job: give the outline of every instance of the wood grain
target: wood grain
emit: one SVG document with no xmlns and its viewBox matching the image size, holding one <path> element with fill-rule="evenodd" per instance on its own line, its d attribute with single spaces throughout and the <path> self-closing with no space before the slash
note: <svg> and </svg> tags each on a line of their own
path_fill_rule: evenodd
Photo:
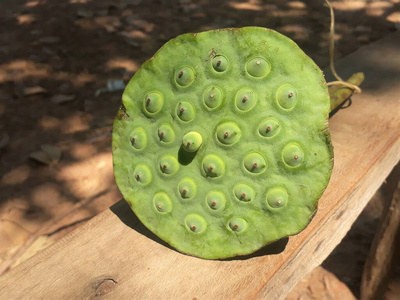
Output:
<svg viewBox="0 0 400 300">
<path fill-rule="evenodd" d="M 300 279 L 321 263 L 341 240 L 366 204 L 400 158 L 400 55 L 400 33 L 396 33 L 372 45 L 361 49 L 337 64 L 337 71 L 346 78 L 356 71 L 364 72 L 366 77 L 362 95 L 354 96 L 352 105 L 333 116 L 330 123 L 335 154 L 335 165 L 332 179 L 320 202 L 319 210 L 310 225 L 299 235 L 285 239 L 269 246 L 250 257 L 218 261 L 209 261 L 183 255 L 168 247 L 145 229 L 137 220 L 123 201 L 118 203 L 54 245 L 46 249 L 0 278 L 0 299 L 44 298 L 75 299 L 102 296 L 107 299 L 158 299 L 282 299 Z"/>
</svg>

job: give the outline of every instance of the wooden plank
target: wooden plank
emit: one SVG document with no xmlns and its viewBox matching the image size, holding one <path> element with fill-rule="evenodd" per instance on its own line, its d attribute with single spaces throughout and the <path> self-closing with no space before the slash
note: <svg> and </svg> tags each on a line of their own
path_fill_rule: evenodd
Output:
<svg viewBox="0 0 400 300">
<path fill-rule="evenodd" d="M 356 71 L 364 71 L 367 79 L 363 87 L 365 93 L 353 97 L 353 104 L 332 117 L 330 124 L 335 152 L 335 165 L 332 179 L 320 203 L 320 208 L 310 225 L 299 235 L 278 242 L 247 258 L 216 261 L 209 261 L 183 255 L 166 246 L 140 224 L 123 201 L 118 203 L 54 245 L 46 249 L 0 278 L 0 294 L 2 299 L 43 298 L 88 298 L 103 295 L 107 298 L 166 299 L 276 299 L 283 298 L 300 279 L 323 261 L 344 236 L 360 212 L 400 158 L 400 87 L 398 83 L 400 76 L 400 33 L 395 33 L 375 44 L 362 49 L 338 63 L 338 71 L 345 77 Z"/>
</svg>

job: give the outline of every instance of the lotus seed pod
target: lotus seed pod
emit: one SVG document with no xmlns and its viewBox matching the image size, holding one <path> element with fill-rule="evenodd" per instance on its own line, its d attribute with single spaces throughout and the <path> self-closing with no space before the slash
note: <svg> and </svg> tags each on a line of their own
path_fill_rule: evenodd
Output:
<svg viewBox="0 0 400 300">
<path fill-rule="evenodd" d="M 308 56 L 291 40 L 275 31 L 256 27 L 216 30 L 195 34 L 184 34 L 168 42 L 148 61 L 144 63 L 127 86 L 122 98 L 122 104 L 115 120 L 113 134 L 113 155 L 115 179 L 120 190 L 141 222 L 163 240 L 181 252 L 207 259 L 219 259 L 252 253 L 271 242 L 296 234 L 305 228 L 315 213 L 318 201 L 329 181 L 333 165 L 333 153 L 327 124 L 330 106 L 329 96 L 322 72 Z"/>
<path fill-rule="evenodd" d="M 202 136 L 197 132 L 190 132 L 186 134 L 185 135 L 182 140 L 182 147 L 188 152 L 194 152 L 198 150 L 202 144 Z"/>
</svg>

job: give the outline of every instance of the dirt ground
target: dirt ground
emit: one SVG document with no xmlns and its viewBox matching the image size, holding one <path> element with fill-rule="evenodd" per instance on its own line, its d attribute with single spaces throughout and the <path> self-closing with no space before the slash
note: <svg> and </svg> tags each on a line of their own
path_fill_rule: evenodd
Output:
<svg viewBox="0 0 400 300">
<path fill-rule="evenodd" d="M 8 264 L 12 267 L 53 242 L 122 198 L 113 180 L 111 152 L 111 136 L 113 119 L 118 107 L 122 91 L 117 87 L 122 81 L 126 84 L 141 64 L 168 40 L 182 33 L 227 27 L 260 26 L 274 29 L 292 38 L 322 69 L 328 65 L 329 11 L 322 0 L 299 1 L 259 0 L 241 1 L 177 0 L 0 0 L 0 261 L 0 265 Z M 332 1 L 337 16 L 336 33 L 337 58 L 342 57 L 400 28 L 400 0 L 375 1 L 359 0 Z M 381 210 L 380 198 L 378 194 L 365 210 L 345 239 L 325 262 L 323 266 L 348 285 L 355 296 L 359 296 L 359 284 L 363 267 Z M 105 91 L 107 84 L 113 83 L 118 89 L 113 92 Z"/>
</svg>

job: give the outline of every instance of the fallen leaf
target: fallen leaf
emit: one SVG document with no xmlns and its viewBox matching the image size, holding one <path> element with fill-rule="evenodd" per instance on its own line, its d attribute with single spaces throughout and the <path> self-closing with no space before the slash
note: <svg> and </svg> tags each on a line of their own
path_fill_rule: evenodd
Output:
<svg viewBox="0 0 400 300">
<path fill-rule="evenodd" d="M 47 165 L 57 164 L 60 161 L 62 152 L 58 147 L 52 145 L 44 144 L 46 145 L 41 145 L 41 151 L 37 151 L 30 154 L 30 158 L 37 161 Z"/>
<path fill-rule="evenodd" d="M 69 95 L 59 94 L 52 97 L 51 100 L 54 103 L 61 104 L 72 101 L 77 97 L 74 95 Z"/>
<path fill-rule="evenodd" d="M 23 89 L 23 92 L 24 96 L 29 96 L 34 95 L 47 93 L 47 90 L 42 87 L 38 86 L 33 86 L 35 87 L 27 87 Z"/>
</svg>

